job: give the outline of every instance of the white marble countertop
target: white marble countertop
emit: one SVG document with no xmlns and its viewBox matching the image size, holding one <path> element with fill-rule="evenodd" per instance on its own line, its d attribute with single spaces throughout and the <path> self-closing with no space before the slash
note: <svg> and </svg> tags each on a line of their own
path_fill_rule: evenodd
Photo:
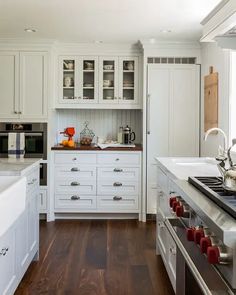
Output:
<svg viewBox="0 0 236 295">
<path fill-rule="evenodd" d="M 12 159 L 10 159 L 12 158 L 0 158 L 0 176 L 22 176 L 24 175 L 33 168 L 40 164 L 41 159 L 35 158 Z"/>
<path fill-rule="evenodd" d="M 220 176 L 220 174 L 216 165 L 217 161 L 213 158 L 199 157 L 157 157 L 155 158 L 159 166 L 168 174 L 170 174 L 171 177 L 175 179 L 187 180 L 189 176 Z"/>
</svg>

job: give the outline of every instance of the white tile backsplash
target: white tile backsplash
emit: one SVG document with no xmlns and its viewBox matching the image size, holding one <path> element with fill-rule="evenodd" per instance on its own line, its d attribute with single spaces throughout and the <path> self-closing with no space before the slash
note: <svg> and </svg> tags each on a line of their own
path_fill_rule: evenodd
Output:
<svg viewBox="0 0 236 295">
<path fill-rule="evenodd" d="M 67 127 L 75 127 L 76 131 L 76 134 L 74 138 L 77 142 L 80 133 L 84 127 L 84 122 L 87 121 L 89 122 L 89 128 L 92 129 L 95 134 L 95 142 L 97 137 L 98 136 L 108 139 L 116 140 L 118 131 L 120 126 L 124 126 L 129 125 L 133 130 L 136 134 L 136 143 L 142 143 L 142 114 L 141 110 L 92 110 L 88 109 L 84 110 L 78 110 L 64 109 L 56 111 L 57 121 L 55 135 L 55 143 L 57 144 L 62 141 L 63 135 L 58 134 L 62 131 Z"/>
</svg>

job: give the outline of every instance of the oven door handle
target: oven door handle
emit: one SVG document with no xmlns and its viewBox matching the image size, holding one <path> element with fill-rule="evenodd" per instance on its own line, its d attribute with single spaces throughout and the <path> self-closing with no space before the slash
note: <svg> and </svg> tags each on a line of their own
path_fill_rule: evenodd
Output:
<svg viewBox="0 0 236 295">
<path fill-rule="evenodd" d="M 212 295 L 212 293 L 209 289 L 205 282 L 202 278 L 199 272 L 195 266 L 193 262 L 188 254 L 179 238 L 174 229 L 172 223 L 171 225 L 171 220 L 173 223 L 174 219 L 171 219 L 173 220 L 167 218 L 164 222 L 169 232 L 176 244 L 176 245 L 180 251 L 189 267 L 192 272 L 193 275 L 197 281 L 204 295 Z"/>
</svg>

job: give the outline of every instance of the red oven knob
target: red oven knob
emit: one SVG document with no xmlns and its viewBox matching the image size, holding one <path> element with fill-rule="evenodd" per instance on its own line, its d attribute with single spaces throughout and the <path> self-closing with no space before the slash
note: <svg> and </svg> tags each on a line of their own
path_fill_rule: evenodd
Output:
<svg viewBox="0 0 236 295">
<path fill-rule="evenodd" d="M 176 207 L 180 205 L 179 201 L 174 201 L 172 204 L 172 208 L 175 213 L 176 211 Z"/>
<path fill-rule="evenodd" d="M 207 252 L 208 262 L 211 264 L 215 264 L 219 263 L 220 253 L 219 248 L 216 246 L 211 246 L 207 248 Z"/>
<path fill-rule="evenodd" d="M 178 205 L 177 207 L 176 205 L 176 209 L 175 213 L 176 211 L 176 216 L 179 217 L 183 217 L 184 212 L 184 208 L 183 205 Z"/>
<path fill-rule="evenodd" d="M 172 209 L 173 203 L 175 200 L 176 202 L 176 197 L 170 197 L 169 201 L 169 205 Z"/>
<path fill-rule="evenodd" d="M 200 241 L 203 236 L 204 238 L 204 233 L 203 229 L 197 229 L 196 231 L 195 229 L 194 236 L 194 240 L 196 244 L 200 245 Z"/>
<path fill-rule="evenodd" d="M 194 241 L 194 234 L 195 228 L 188 228 L 186 231 L 187 240 L 190 241 Z"/>
<path fill-rule="evenodd" d="M 200 245 L 201 253 L 205 253 L 206 255 L 208 247 L 212 246 L 211 241 L 209 237 L 202 237 L 200 241 Z"/>
</svg>

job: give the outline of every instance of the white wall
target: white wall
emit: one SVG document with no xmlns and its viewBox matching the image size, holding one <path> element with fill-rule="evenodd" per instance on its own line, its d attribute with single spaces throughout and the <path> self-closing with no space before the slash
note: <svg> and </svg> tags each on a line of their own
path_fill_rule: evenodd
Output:
<svg viewBox="0 0 236 295">
<path fill-rule="evenodd" d="M 55 116 L 55 127 L 54 136 L 56 145 L 62 139 L 57 137 L 58 131 L 63 131 L 67 127 L 75 127 L 76 131 L 75 140 L 78 140 L 78 136 L 84 127 L 83 123 L 86 121 L 90 122 L 88 128 L 92 129 L 95 134 L 95 141 L 97 136 L 100 136 L 104 138 L 115 140 L 117 139 L 117 133 L 120 126 L 124 126 L 129 125 L 133 130 L 136 134 L 136 138 L 135 143 L 142 143 L 142 115 L 140 110 L 90 110 L 86 109 L 82 110 L 77 110 L 65 109 L 63 110 L 57 110 Z"/>
<path fill-rule="evenodd" d="M 205 143 L 203 139 L 204 135 L 204 76 L 209 74 L 209 67 L 213 66 L 215 71 L 219 73 L 219 122 L 218 127 L 222 129 L 229 135 L 229 108 L 230 86 L 230 52 L 231 51 L 219 48 L 216 43 L 212 42 L 213 43 L 202 43 L 202 67 L 201 71 L 202 79 L 201 91 L 202 89 L 201 102 L 201 156 L 216 156 L 218 151 L 218 146 L 219 144 L 223 145 L 223 139 L 221 135 L 210 135 Z"/>
</svg>

